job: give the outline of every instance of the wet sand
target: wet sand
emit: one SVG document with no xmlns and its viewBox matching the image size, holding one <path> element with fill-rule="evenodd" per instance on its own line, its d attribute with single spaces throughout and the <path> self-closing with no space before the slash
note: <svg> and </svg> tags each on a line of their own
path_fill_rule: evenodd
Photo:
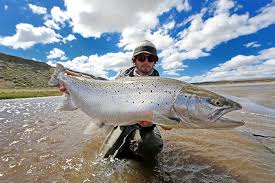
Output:
<svg viewBox="0 0 275 183">
<path fill-rule="evenodd" d="M 267 85 L 229 86 L 205 86 L 209 89 L 238 101 L 245 107 L 241 110 L 233 112 L 226 116 L 235 119 L 240 119 L 246 122 L 245 126 L 239 128 L 226 130 L 208 130 L 174 129 L 170 131 L 161 130 L 165 145 L 156 162 L 150 163 L 142 163 L 129 160 L 101 160 L 98 155 L 101 144 L 106 134 L 103 129 L 84 133 L 86 128 L 92 120 L 79 110 L 71 112 L 61 112 L 54 110 L 61 101 L 62 97 L 50 97 L 30 99 L 0 100 L 0 182 L 273 182 L 275 175 L 275 117 L 275 85 Z"/>
</svg>

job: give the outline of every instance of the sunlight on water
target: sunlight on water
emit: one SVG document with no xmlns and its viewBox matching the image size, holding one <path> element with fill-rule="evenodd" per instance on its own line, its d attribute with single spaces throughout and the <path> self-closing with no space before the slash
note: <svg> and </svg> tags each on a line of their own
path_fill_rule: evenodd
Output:
<svg viewBox="0 0 275 183">
<path fill-rule="evenodd" d="M 92 133 L 83 133 L 92 120 L 80 111 L 66 112 L 60 112 L 55 110 L 61 101 L 62 97 L 54 97 L 30 99 L 0 100 L 0 182 L 130 182 L 238 182 L 272 182 L 275 177 L 275 124 L 274 119 L 262 114 L 269 114 L 275 107 L 274 101 L 266 102 L 266 97 L 273 95 L 272 90 L 268 90 L 262 101 L 257 96 L 257 100 L 253 100 L 254 93 L 249 90 L 245 99 L 244 91 L 237 92 L 240 88 L 227 89 L 215 88 L 216 91 L 238 100 L 245 107 L 240 111 L 234 112 L 226 116 L 238 120 L 244 120 L 246 125 L 237 129 L 225 130 L 194 130 L 174 129 L 170 131 L 161 131 L 165 144 L 163 151 L 158 156 L 156 161 L 144 163 L 126 160 L 108 159 L 102 160 L 99 156 L 99 150 L 106 134 L 102 129 Z M 232 92 L 236 96 L 230 96 Z"/>
</svg>

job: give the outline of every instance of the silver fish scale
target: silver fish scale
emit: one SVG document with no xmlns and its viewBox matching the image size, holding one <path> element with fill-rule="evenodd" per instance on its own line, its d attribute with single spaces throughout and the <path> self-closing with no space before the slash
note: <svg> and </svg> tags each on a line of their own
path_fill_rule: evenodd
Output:
<svg viewBox="0 0 275 183">
<path fill-rule="evenodd" d="M 175 80 L 157 77 L 127 78 L 123 78 L 111 81 L 94 80 L 61 74 L 60 79 L 65 85 L 67 89 L 70 93 L 75 103 L 83 109 L 88 115 L 101 121 L 106 121 L 110 123 L 114 122 L 121 123 L 118 121 L 124 121 L 129 123 L 129 120 L 135 121 L 149 119 L 151 114 L 150 112 L 156 111 L 165 114 L 169 113 L 174 101 L 176 95 L 183 86 L 183 82 Z"/>
</svg>

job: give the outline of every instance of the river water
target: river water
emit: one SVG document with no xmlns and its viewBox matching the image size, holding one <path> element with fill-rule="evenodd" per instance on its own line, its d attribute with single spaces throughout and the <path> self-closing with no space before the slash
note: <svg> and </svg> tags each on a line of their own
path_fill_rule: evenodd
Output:
<svg viewBox="0 0 275 183">
<path fill-rule="evenodd" d="M 71 112 L 62 112 L 54 110 L 62 100 L 62 97 L 52 97 L 25 99 L 0 100 L 0 182 L 91 182 L 95 183 L 108 182 L 142 182 L 176 182 L 274 182 L 275 178 L 275 85 L 268 85 L 230 86 L 203 86 L 208 89 L 219 93 L 239 102 L 243 105 L 243 109 L 226 115 L 231 118 L 246 121 L 245 126 L 234 129 L 222 130 L 207 130 L 173 129 L 169 131 L 161 131 L 165 146 L 155 162 L 144 163 L 127 160 L 102 159 L 98 156 L 100 147 L 107 133 L 102 129 L 88 132 L 85 130 L 92 120 L 79 110 Z"/>
</svg>

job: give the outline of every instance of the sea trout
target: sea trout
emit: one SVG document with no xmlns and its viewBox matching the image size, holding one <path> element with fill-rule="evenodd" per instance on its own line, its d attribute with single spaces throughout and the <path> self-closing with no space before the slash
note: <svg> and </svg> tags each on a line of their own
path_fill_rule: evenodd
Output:
<svg viewBox="0 0 275 183">
<path fill-rule="evenodd" d="M 146 77 L 131 77 L 119 78 L 115 80 L 99 80 L 67 75 L 64 73 L 65 69 L 61 64 L 57 64 L 56 69 L 49 82 L 50 86 L 57 86 L 63 83 L 69 93 L 62 107 L 63 110 L 73 110 L 79 108 L 94 120 L 99 125 L 105 124 L 110 125 L 130 125 L 135 124 L 140 121 L 150 121 L 158 125 L 176 128 L 231 128 L 241 126 L 245 122 L 223 118 L 222 116 L 227 113 L 232 111 L 241 109 L 241 105 L 231 100 L 212 92 L 188 83 L 174 79 L 150 76 Z"/>
</svg>

